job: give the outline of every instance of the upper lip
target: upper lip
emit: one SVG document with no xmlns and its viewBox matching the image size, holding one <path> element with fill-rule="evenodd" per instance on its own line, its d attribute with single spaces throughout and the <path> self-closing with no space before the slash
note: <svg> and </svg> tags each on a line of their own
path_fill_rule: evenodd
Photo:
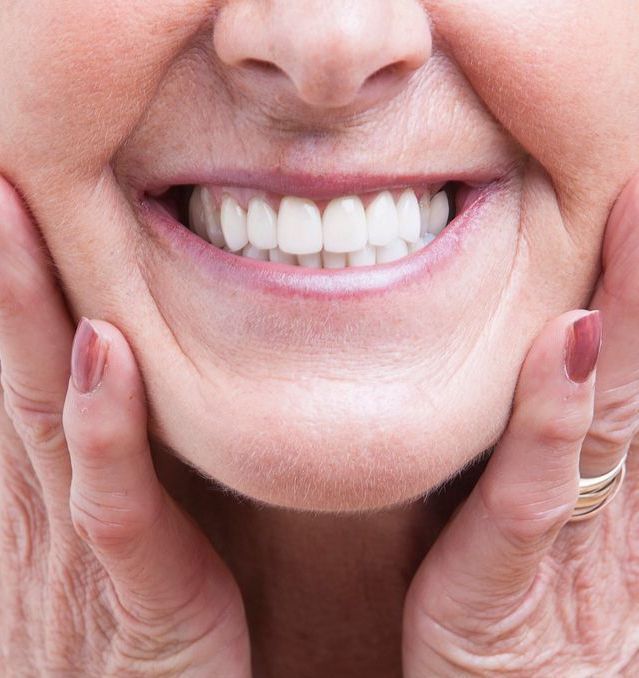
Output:
<svg viewBox="0 0 639 678">
<path fill-rule="evenodd" d="M 498 179 L 508 174 L 516 163 L 512 162 L 499 165 L 470 167 L 453 172 L 434 174 L 399 174 L 389 175 L 330 173 L 319 173 L 264 171 L 229 170 L 213 172 L 196 171 L 148 179 L 141 185 L 136 186 L 139 197 L 160 195 L 173 186 L 201 184 L 253 189 L 275 194 L 299 196 L 315 200 L 328 200 L 339 196 L 430 185 L 441 185 L 449 181 L 463 182 L 479 186 Z"/>
</svg>

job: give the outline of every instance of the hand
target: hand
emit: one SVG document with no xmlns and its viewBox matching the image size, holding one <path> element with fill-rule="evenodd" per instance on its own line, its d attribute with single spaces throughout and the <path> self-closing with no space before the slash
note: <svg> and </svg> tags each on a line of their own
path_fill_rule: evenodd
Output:
<svg viewBox="0 0 639 678">
<path fill-rule="evenodd" d="M 0 663 L 6 676 L 204 676 L 208 678 L 248 678 L 250 674 L 249 640 L 240 592 L 231 575 L 199 529 L 169 497 L 155 476 L 146 433 L 146 413 L 142 381 L 125 338 L 107 322 L 81 322 L 72 349 L 73 329 L 60 292 L 55 284 L 37 232 L 14 190 L 0 178 L 0 352 L 4 406 L 0 408 Z"/>
<path fill-rule="evenodd" d="M 636 435 L 639 428 L 639 175 L 624 190 L 609 219 L 603 251 L 603 271 L 591 306 L 602 311 L 603 345 L 596 373 L 586 378 L 589 358 L 585 354 L 575 383 L 568 378 L 564 362 L 566 340 L 574 342 L 574 322 L 588 314 L 583 311 L 568 312 L 549 324 L 534 343 L 522 368 L 509 425 L 472 493 L 446 527 L 417 572 L 405 602 L 403 651 L 405 678 L 472 675 L 551 676 L 638 675 L 639 663 L 639 464 Z M 615 467 L 629 448 L 628 473 L 619 495 L 599 514 L 586 522 L 566 524 L 577 499 L 579 467 L 583 476 L 598 476 Z M 597 342 L 597 317 L 593 316 L 576 327 L 585 352 Z"/>
</svg>

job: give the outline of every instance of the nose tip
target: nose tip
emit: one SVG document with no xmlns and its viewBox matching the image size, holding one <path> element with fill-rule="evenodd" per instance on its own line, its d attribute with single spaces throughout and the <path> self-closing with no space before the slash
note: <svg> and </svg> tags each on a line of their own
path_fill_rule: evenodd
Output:
<svg viewBox="0 0 639 678">
<path fill-rule="evenodd" d="M 266 3 L 261 0 L 237 0 L 226 5 L 218 16 L 214 36 L 216 52 L 223 63 L 241 72 L 245 86 L 253 84 L 257 93 L 264 78 L 268 78 L 270 95 L 281 98 L 291 93 L 305 104 L 317 108 L 339 108 L 351 106 L 369 106 L 381 99 L 393 97 L 411 74 L 427 62 L 433 48 L 428 18 L 418 0 L 303 0 L 299 2 L 276 0 Z"/>
</svg>

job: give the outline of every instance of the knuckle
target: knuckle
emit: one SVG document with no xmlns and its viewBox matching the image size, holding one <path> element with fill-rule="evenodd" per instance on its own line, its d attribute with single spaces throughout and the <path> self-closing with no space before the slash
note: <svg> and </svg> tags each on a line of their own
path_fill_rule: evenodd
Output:
<svg viewBox="0 0 639 678">
<path fill-rule="evenodd" d="M 591 410 L 572 403 L 561 411 L 536 413 L 532 411 L 522 415 L 525 430 L 530 431 L 539 444 L 550 447 L 558 446 L 562 447 L 580 444 L 591 426 L 593 415 Z"/>
<path fill-rule="evenodd" d="M 47 449 L 57 447 L 64 441 L 61 409 L 52 394 L 37 392 L 29 387 L 16 385 L 2 373 L 2 385 L 4 392 L 5 409 L 24 444 L 31 449 Z"/>
<path fill-rule="evenodd" d="M 499 522 L 502 534 L 506 535 L 511 543 L 521 551 L 537 552 L 541 548 L 563 527 L 570 517 L 574 507 L 574 502 L 538 511 L 530 511 L 525 518 L 517 516 L 502 517 Z"/>
<path fill-rule="evenodd" d="M 539 491 L 535 492 L 526 484 L 485 483 L 480 486 L 480 497 L 485 511 L 504 537 L 519 550 L 535 551 L 562 527 L 570 516 L 574 507 L 574 488 L 559 484 L 551 491 L 547 488 L 543 488 L 543 493 Z"/>
<path fill-rule="evenodd" d="M 65 420 L 65 429 L 69 431 L 69 441 L 73 449 L 77 452 L 81 454 L 82 458 L 88 461 L 92 459 L 103 460 L 105 452 L 113 448 L 115 443 L 114 434 L 110 427 L 105 425 L 104 422 L 93 417 L 84 419 L 79 423 L 75 422 L 72 424 Z"/>
<path fill-rule="evenodd" d="M 16 318 L 22 316 L 33 315 L 35 309 L 41 308 L 46 301 L 46 295 L 43 295 L 44 280 L 41 268 L 38 264 L 39 252 L 28 251 L 21 247 L 15 256 L 5 259 L 0 287 L 0 323 L 9 328 L 16 326 Z M 46 264 L 50 266 L 48 259 Z"/>
<path fill-rule="evenodd" d="M 613 451 L 626 447 L 635 436 L 639 427 L 639 419 L 636 414 L 639 409 L 639 399 L 630 397 L 620 391 L 607 393 L 599 398 L 596 404 L 596 414 L 589 432 L 589 441 L 604 449 L 609 449 Z"/>
<path fill-rule="evenodd" d="M 77 535 L 90 545 L 99 549 L 110 549 L 120 547 L 135 541 L 159 520 L 161 507 L 149 502 L 133 503 L 126 492 L 102 494 L 98 498 L 73 487 L 70 498 L 70 509 L 72 522 Z"/>
<path fill-rule="evenodd" d="M 29 284 L 24 282 L 24 277 L 29 281 L 29 276 L 16 269 L 14 260 L 14 269 L 3 270 L 2 283 L 0 286 L 0 322 L 4 325 L 9 325 L 15 322 L 15 318 L 31 312 L 34 303 L 39 302 L 37 291 Z"/>
</svg>

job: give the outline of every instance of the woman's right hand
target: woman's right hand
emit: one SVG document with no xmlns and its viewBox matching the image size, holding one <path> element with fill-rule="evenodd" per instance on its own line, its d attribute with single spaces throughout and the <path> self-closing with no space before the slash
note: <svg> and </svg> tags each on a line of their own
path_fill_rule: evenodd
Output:
<svg viewBox="0 0 639 678">
<path fill-rule="evenodd" d="M 13 188 L 0 178 L 0 351 L 3 406 L 0 412 L 0 658 L 4 676 L 205 676 L 209 678 L 247 678 L 251 675 L 249 639 L 240 592 L 232 576 L 193 521 L 170 499 L 155 475 L 146 432 L 147 415 L 141 378 L 125 338 L 110 323 L 82 321 L 75 335 L 36 228 Z"/>
</svg>

